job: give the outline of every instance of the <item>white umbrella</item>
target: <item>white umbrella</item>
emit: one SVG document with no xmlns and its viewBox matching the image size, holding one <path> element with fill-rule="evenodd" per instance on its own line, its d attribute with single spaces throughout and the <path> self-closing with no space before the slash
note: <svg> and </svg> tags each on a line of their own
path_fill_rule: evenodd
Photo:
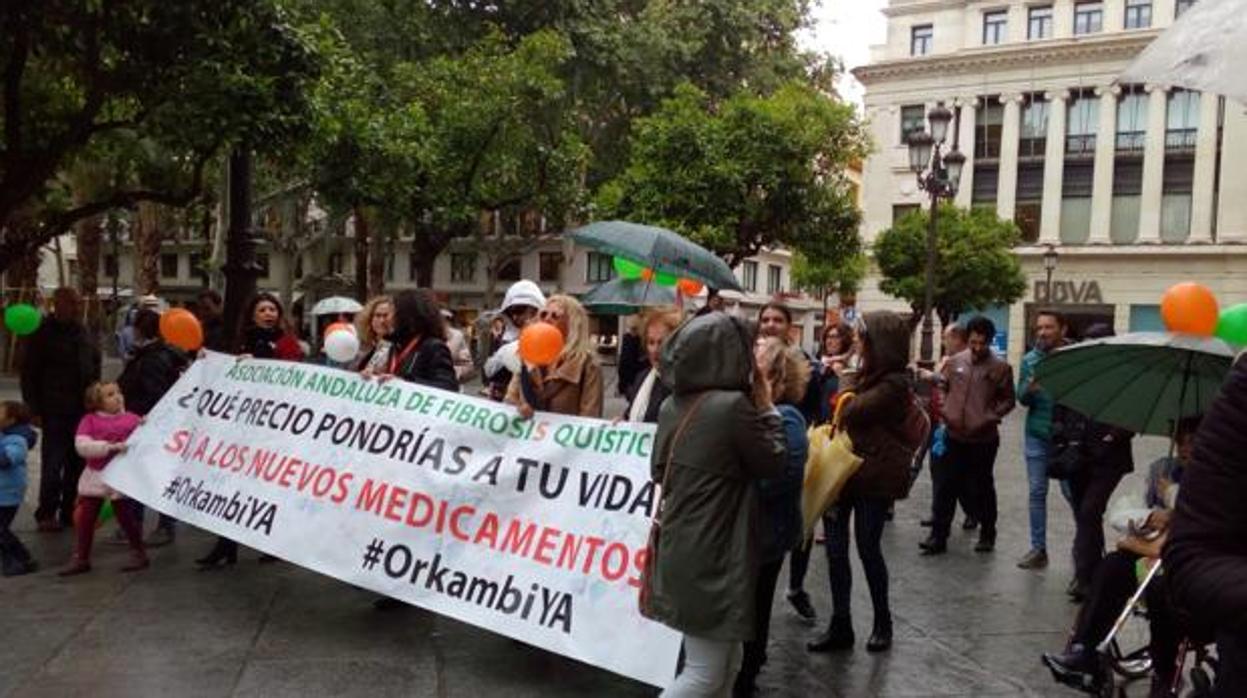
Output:
<svg viewBox="0 0 1247 698">
<path fill-rule="evenodd" d="M 1199 0 L 1142 52 L 1120 76 L 1119 82 L 1147 83 L 1181 87 L 1222 95 L 1247 104 L 1247 83 L 1239 72 L 1247 62 L 1247 16 L 1242 0 Z"/>
<path fill-rule="evenodd" d="M 317 316 L 343 314 L 352 314 L 360 312 L 363 309 L 360 303 L 351 298 L 340 296 L 332 296 L 324 299 L 316 303 L 312 310 L 312 315 Z"/>
</svg>

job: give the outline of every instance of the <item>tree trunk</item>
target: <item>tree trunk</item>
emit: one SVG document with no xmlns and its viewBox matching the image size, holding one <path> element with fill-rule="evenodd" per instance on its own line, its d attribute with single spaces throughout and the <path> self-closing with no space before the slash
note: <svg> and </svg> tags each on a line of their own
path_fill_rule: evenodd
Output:
<svg viewBox="0 0 1247 698">
<path fill-rule="evenodd" d="M 98 291 L 101 250 L 101 230 L 102 218 L 94 217 L 79 222 L 76 226 L 76 238 L 78 261 L 78 287 L 84 303 L 88 328 L 93 337 L 99 337 L 103 328 L 103 316 Z"/>
<path fill-rule="evenodd" d="M 354 256 L 355 260 L 354 275 L 354 284 L 356 299 L 362 303 L 367 301 L 368 285 L 369 223 L 363 208 L 358 206 L 354 208 Z"/>
<path fill-rule="evenodd" d="M 160 229 L 161 223 L 161 211 L 157 205 L 149 202 L 140 202 L 137 206 L 135 221 L 132 227 L 134 246 L 134 260 L 135 264 L 133 286 L 135 296 L 152 294 L 156 294 L 159 289 L 160 254 L 162 233 Z"/>
<path fill-rule="evenodd" d="M 385 290 L 385 274 L 388 257 L 386 250 L 387 243 L 394 228 L 393 224 L 387 217 L 383 217 L 370 229 L 368 237 L 368 270 L 367 297 L 372 298 L 383 294 Z"/>
<path fill-rule="evenodd" d="M 256 261 L 256 246 L 251 227 L 251 154 L 245 147 L 239 146 L 230 154 L 228 176 L 228 229 L 226 243 L 224 272 L 226 283 L 224 317 L 224 330 L 227 340 L 232 341 L 238 335 L 245 306 L 255 294 L 260 271 Z"/>
</svg>

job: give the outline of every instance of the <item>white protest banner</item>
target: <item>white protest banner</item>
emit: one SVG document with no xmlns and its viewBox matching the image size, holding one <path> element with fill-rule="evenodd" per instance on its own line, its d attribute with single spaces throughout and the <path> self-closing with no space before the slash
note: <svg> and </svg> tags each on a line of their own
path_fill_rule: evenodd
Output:
<svg viewBox="0 0 1247 698">
<path fill-rule="evenodd" d="M 114 488 L 160 511 L 307 568 L 653 685 L 665 685 L 674 674 L 679 634 L 638 614 L 638 587 L 655 491 L 648 474 L 654 427 L 538 413 L 533 420 L 519 420 L 514 407 L 395 380 L 382 383 L 330 368 L 212 354 L 192 365 L 129 441 L 129 451 L 106 468 L 105 479 Z"/>
</svg>

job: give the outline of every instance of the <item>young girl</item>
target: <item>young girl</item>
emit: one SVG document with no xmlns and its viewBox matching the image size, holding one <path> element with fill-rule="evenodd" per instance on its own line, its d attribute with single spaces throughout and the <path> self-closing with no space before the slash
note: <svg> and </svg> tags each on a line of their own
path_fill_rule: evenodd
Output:
<svg viewBox="0 0 1247 698">
<path fill-rule="evenodd" d="M 70 567 L 60 572 L 60 576 L 70 576 L 85 573 L 91 569 L 90 556 L 96 521 L 105 498 L 112 499 L 116 517 L 130 544 L 132 552 L 130 562 L 122 568 L 123 572 L 142 570 L 149 566 L 141 535 L 141 529 L 134 515 L 131 502 L 105 484 L 102 477 L 103 471 L 115 455 L 126 450 L 125 441 L 141 422 L 138 416 L 125 410 L 124 399 L 118 384 L 96 382 L 87 389 L 86 405 L 89 412 L 79 424 L 75 441 L 76 450 L 87 462 L 78 484 L 78 497 L 75 513 L 76 547 Z"/>
<path fill-rule="evenodd" d="M 26 462 L 29 449 L 35 445 L 37 438 L 29 423 L 31 419 L 31 409 L 21 402 L 7 401 L 0 404 L 0 573 L 7 577 L 30 573 L 37 569 L 37 565 L 24 545 L 11 531 L 10 527 L 24 498 L 27 484 Z"/>
</svg>

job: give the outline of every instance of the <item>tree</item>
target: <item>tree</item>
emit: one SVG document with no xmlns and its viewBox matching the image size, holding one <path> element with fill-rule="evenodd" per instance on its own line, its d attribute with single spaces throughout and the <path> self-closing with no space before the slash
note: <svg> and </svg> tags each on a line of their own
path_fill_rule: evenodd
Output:
<svg viewBox="0 0 1247 698">
<path fill-rule="evenodd" d="M 864 253 L 855 254 L 838 263 L 830 263 L 822 256 L 810 256 L 806 253 L 798 252 L 793 257 L 791 273 L 794 286 L 804 289 L 819 291 L 825 296 L 831 293 L 849 294 L 857 292 L 867 273 L 868 259 Z"/>
<path fill-rule="evenodd" d="M 935 273 L 934 309 L 943 325 L 954 320 L 963 312 L 996 304 L 1011 304 L 1025 294 L 1026 282 L 1019 262 L 1012 249 L 1021 239 L 1015 223 L 1000 218 L 992 211 L 984 208 L 962 209 L 945 202 L 940 208 L 937 223 L 937 257 Z M 924 304 L 926 247 L 929 218 L 927 212 L 918 211 L 908 214 L 880 234 L 874 244 L 874 255 L 882 277 L 880 287 L 885 293 L 907 301 L 914 310 L 915 321 L 920 320 Z"/>
<path fill-rule="evenodd" d="M 672 228 L 724 257 L 732 267 L 766 247 L 789 247 L 834 268 L 859 253 L 858 215 L 844 171 L 849 163 L 866 155 L 869 140 L 852 107 L 801 83 L 790 83 L 765 98 L 742 93 L 716 104 L 693 85 L 684 85 L 652 115 L 636 122 L 631 158 L 623 173 L 598 193 L 598 217 L 622 218 Z"/>
<path fill-rule="evenodd" d="M 144 201 L 180 207 L 194 200 L 203 187 L 205 171 L 226 144 L 246 141 L 259 148 L 279 148 L 306 125 L 305 86 L 319 71 L 315 54 L 287 22 L 278 0 L 130 0 L 121 3 L 90 0 L 11 0 L 0 4 L 0 228 L 0 270 L 87 218 Z M 65 174 L 83 158 L 108 160 L 140 169 L 154 160 L 165 164 L 160 177 L 114 178 L 113 185 L 87 201 L 74 202 Z"/>
</svg>

